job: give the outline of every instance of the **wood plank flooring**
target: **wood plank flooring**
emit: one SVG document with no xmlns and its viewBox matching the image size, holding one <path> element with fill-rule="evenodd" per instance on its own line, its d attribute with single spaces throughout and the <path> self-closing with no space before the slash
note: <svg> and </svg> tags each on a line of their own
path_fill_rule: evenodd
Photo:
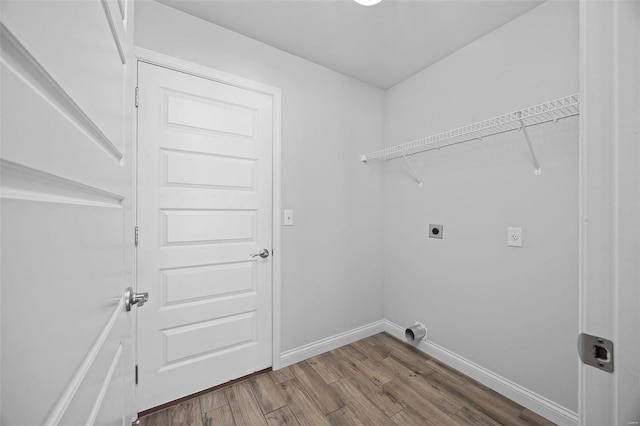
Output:
<svg viewBox="0 0 640 426">
<path fill-rule="evenodd" d="M 545 419 L 385 333 L 381 333 L 285 368 L 252 377 L 141 418 L 141 426 L 193 426 L 296 425 L 304 426 L 357 425 L 421 425 L 453 426 L 462 425 L 486 426 L 505 425 L 527 425 L 544 426 L 554 424 Z"/>
</svg>

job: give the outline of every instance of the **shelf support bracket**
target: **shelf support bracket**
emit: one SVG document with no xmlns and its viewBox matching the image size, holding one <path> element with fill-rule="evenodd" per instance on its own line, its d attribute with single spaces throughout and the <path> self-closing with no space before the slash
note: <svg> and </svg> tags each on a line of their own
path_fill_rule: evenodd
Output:
<svg viewBox="0 0 640 426">
<path fill-rule="evenodd" d="M 521 117 L 519 121 L 521 126 L 520 129 L 525 137 L 525 141 L 529 150 L 532 160 L 534 167 L 534 172 L 536 176 L 543 174 L 539 165 L 538 161 L 532 146 L 530 140 L 526 127 L 522 118 Z"/>
<path fill-rule="evenodd" d="M 404 158 L 408 165 L 410 170 L 410 173 L 413 178 L 418 184 L 419 188 L 420 187 L 424 186 L 422 181 L 418 176 L 415 170 L 410 162 L 404 153 L 402 153 L 403 158 Z"/>
</svg>

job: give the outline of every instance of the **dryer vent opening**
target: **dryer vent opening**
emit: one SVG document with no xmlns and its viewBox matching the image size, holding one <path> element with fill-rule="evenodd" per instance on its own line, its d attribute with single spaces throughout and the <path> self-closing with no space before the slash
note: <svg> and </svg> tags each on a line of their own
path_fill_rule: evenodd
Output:
<svg viewBox="0 0 640 426">
<path fill-rule="evenodd" d="M 426 329 L 423 325 L 419 324 L 415 324 L 415 325 L 405 330 L 405 337 L 408 342 L 418 342 L 422 340 L 426 335 Z"/>
</svg>

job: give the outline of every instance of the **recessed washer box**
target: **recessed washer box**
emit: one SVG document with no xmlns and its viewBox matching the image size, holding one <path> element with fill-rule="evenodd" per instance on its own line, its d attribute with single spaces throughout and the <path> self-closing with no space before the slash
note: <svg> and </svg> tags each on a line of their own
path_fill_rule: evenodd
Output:
<svg viewBox="0 0 640 426">
<path fill-rule="evenodd" d="M 437 224 L 430 224 L 429 227 L 429 237 L 431 238 L 442 239 L 443 237 L 443 225 Z"/>
</svg>

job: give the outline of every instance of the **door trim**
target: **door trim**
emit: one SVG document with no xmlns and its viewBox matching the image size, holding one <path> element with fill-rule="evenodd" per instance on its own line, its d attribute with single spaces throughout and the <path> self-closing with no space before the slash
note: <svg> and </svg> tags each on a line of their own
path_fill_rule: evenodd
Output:
<svg viewBox="0 0 640 426">
<path fill-rule="evenodd" d="M 576 361 L 579 365 L 578 406 L 579 425 L 624 424 L 637 422 L 637 413 L 631 405 L 640 398 L 639 391 L 632 396 L 622 388 L 624 375 L 631 377 L 640 368 L 633 355 L 639 349 L 633 324 L 638 324 L 639 315 L 636 306 L 631 307 L 625 300 L 633 300 L 639 295 L 634 284 L 638 278 L 638 271 L 629 269 L 630 259 L 638 250 L 638 241 L 630 241 L 630 237 L 638 228 L 636 222 L 638 204 L 629 200 L 636 200 L 639 184 L 637 179 L 638 161 L 637 130 L 640 126 L 638 118 L 640 108 L 636 99 L 640 83 L 636 72 L 626 72 L 627 64 L 623 59 L 631 58 L 633 66 L 638 63 L 639 27 L 637 19 L 628 21 L 622 18 L 631 16 L 627 7 L 634 7 L 635 19 L 640 9 L 630 3 L 617 0 L 602 3 L 579 0 L 580 93 L 581 97 L 579 159 L 579 312 L 578 332 L 598 335 L 614 341 L 618 348 L 614 355 L 616 367 L 610 374 L 581 363 L 576 354 Z"/>
<path fill-rule="evenodd" d="M 282 209 L 281 150 L 281 89 L 191 62 L 183 60 L 144 48 L 134 47 L 134 53 L 136 60 L 236 87 L 253 91 L 271 96 L 273 101 L 273 140 L 272 151 L 273 157 L 272 171 L 273 177 L 272 214 L 272 250 L 273 254 L 272 259 L 272 369 L 277 370 L 281 368 L 280 352 L 281 346 L 281 260 L 282 253 L 281 244 L 282 221 L 281 216 Z M 137 206 L 137 181 L 136 183 L 135 202 Z M 138 127 L 138 119 L 136 113 L 136 130 Z"/>
</svg>

